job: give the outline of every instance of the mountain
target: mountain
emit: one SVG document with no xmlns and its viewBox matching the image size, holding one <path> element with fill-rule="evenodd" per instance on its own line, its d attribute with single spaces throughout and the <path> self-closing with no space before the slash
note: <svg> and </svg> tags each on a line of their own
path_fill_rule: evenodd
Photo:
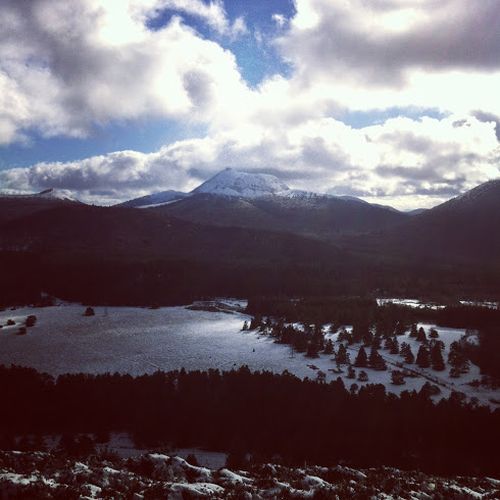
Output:
<svg viewBox="0 0 500 500">
<path fill-rule="evenodd" d="M 494 180 L 480 185 L 473 189 L 436 207 L 412 216 L 405 224 L 396 228 L 392 228 L 367 236 L 360 237 L 358 241 L 366 245 L 365 250 L 378 253 L 396 255 L 400 258 L 424 259 L 442 262 L 450 265 L 454 262 L 469 262 L 478 265 L 500 265 L 500 180 Z"/>
<path fill-rule="evenodd" d="M 5 222 L 27 216 L 39 212 L 58 207 L 64 207 L 76 205 L 80 205 L 80 202 L 69 197 L 62 191 L 50 189 L 38 193 L 25 195 L 0 195 L 0 225 Z"/>
<path fill-rule="evenodd" d="M 423 208 L 417 208 L 419 209 L 415 209 L 407 211 L 406 213 L 411 216 L 419 215 L 426 212 L 429 209 Z"/>
<path fill-rule="evenodd" d="M 172 204 L 152 209 L 158 212 L 199 224 L 232 227 L 241 227 L 285 232 L 327 240 L 332 240 L 343 234 L 356 234 L 389 227 L 402 222 L 408 218 L 405 214 L 388 209 L 371 205 L 367 203 L 326 196 L 298 196 L 288 192 L 288 196 L 266 196 L 246 198 L 208 194 L 196 194 Z"/>
<path fill-rule="evenodd" d="M 410 215 L 358 201 L 291 190 L 251 197 L 195 192 L 177 201 L 145 210 L 128 207 L 97 207 L 55 197 L 50 193 L 28 196 L 0 196 L 0 275 L 2 279 L 0 302 L 34 301 L 42 290 L 72 300 L 83 300 L 96 303 L 141 304 L 181 302 L 204 296 L 309 295 L 361 294 L 378 289 L 395 291 L 400 294 L 437 293 L 498 293 L 500 266 L 500 181 L 484 184 L 459 197 L 418 215 Z M 252 192 L 269 192 L 268 188 L 252 183 Z"/>
<path fill-rule="evenodd" d="M 179 200 L 189 195 L 183 192 L 172 190 L 168 190 L 166 191 L 160 192 L 148 195 L 127 201 L 120 204 L 118 206 L 126 207 L 143 208 L 149 208 Z"/>
<path fill-rule="evenodd" d="M 343 234 L 356 234 L 390 227 L 405 220 L 408 216 L 389 207 L 377 206 L 355 198 L 326 195 L 291 189 L 273 175 L 248 173 L 226 168 L 175 203 L 161 204 L 151 208 L 159 213 L 199 224 L 229 227 L 237 227 L 284 232 L 328 240 L 332 240 Z M 133 200 L 128 206 L 144 206 L 141 200 Z M 146 203 L 152 202 L 150 197 Z"/>
<path fill-rule="evenodd" d="M 192 191 L 192 194 L 209 194 L 223 196 L 250 198 L 256 198 L 271 195 L 279 195 L 290 191 L 289 187 L 283 183 L 276 177 L 268 174 L 250 173 L 243 172 L 228 168 L 211 178 Z"/>
<path fill-rule="evenodd" d="M 69 300 L 117 304 L 186 303 L 202 296 L 250 296 L 260 293 L 297 293 L 310 294 L 321 288 L 331 293 L 339 287 L 340 276 L 357 267 L 350 263 L 351 258 L 330 244 L 286 233 L 244 228 L 201 225 L 178 219 L 155 211 L 121 207 L 98 207 L 82 205 L 63 206 L 35 212 L 0 224 L 0 275 L 2 279 L 0 302 L 35 302 L 41 291 Z M 337 277 L 325 282 L 328 275 Z"/>
</svg>

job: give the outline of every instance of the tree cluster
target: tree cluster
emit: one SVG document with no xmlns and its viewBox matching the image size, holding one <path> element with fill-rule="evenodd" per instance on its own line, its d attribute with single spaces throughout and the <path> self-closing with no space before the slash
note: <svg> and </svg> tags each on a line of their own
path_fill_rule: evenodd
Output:
<svg viewBox="0 0 500 500">
<path fill-rule="evenodd" d="M 385 465 L 447 473 L 494 474 L 499 473 L 497 457 L 500 441 L 500 411 L 466 404 L 458 393 L 434 405 L 427 391 L 403 392 L 400 397 L 387 393 L 382 385 L 369 385 L 348 390 L 340 378 L 327 384 L 299 379 L 289 374 L 253 373 L 246 368 L 224 373 L 215 370 L 188 372 L 180 371 L 132 377 L 128 375 L 64 375 L 55 379 L 31 369 L 0 367 L 0 392 L 2 399 L 0 418 L 0 434 L 6 438 L 14 435 L 56 433 L 60 434 L 99 433 L 117 431 L 130 432 L 138 443 L 149 446 L 159 443 L 169 443 L 173 446 L 200 446 L 222 451 L 250 453 L 265 461 L 274 456 L 289 464 L 301 464 L 305 461 L 328 465 L 341 461 L 358 466 Z M 67 441 L 66 448 L 88 446 L 92 444 Z"/>
</svg>

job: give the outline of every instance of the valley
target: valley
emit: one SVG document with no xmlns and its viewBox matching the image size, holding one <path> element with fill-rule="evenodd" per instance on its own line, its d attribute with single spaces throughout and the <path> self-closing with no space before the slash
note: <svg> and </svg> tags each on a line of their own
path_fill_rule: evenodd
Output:
<svg viewBox="0 0 500 500">
<path fill-rule="evenodd" d="M 436 387 L 432 399 L 448 398 L 452 392 L 460 392 L 469 400 L 473 399 L 482 405 L 497 407 L 498 390 L 478 384 L 482 377 L 478 366 L 470 362 L 466 373 L 450 379 L 450 364 L 442 372 L 405 363 L 402 354 L 379 350 L 387 365 L 385 370 L 379 371 L 368 366 L 356 368 L 353 375 L 349 375 L 348 365 L 354 363 L 362 344 L 342 342 L 341 332 L 352 332 L 352 325 L 343 325 L 336 329 L 328 324 L 323 325 L 324 340 L 333 342 L 334 353 L 321 353 L 311 358 L 289 346 L 276 343 L 270 328 L 263 327 L 252 330 L 242 330 L 244 323 L 249 324 L 252 316 L 245 314 L 246 301 L 231 299 L 218 299 L 219 309 L 215 309 L 211 302 L 194 304 L 186 307 L 138 308 L 126 307 L 94 307 L 92 316 L 84 316 L 85 308 L 78 304 L 62 303 L 56 306 L 40 308 L 22 308 L 0 312 L 0 364 L 30 367 L 55 376 L 70 373 L 121 373 L 135 376 L 158 371 L 218 369 L 222 371 L 236 369 L 245 366 L 256 371 L 269 371 L 279 374 L 286 371 L 299 377 L 328 382 L 341 379 L 347 387 L 381 383 L 389 393 L 399 394 L 403 391 L 420 391 L 427 382 Z M 418 323 L 427 332 L 434 328 L 444 345 L 443 358 L 449 356 L 451 342 L 459 342 L 466 334 L 465 329 L 440 327 L 432 324 Z M 407 332 L 398 336 L 399 345 L 406 341 L 416 357 L 420 343 Z M 341 344 L 347 349 L 351 363 L 335 363 L 335 354 Z M 36 324 L 26 329 L 26 333 L 19 336 L 19 329 L 25 325 L 27 316 L 36 316 Z M 401 371 L 407 374 L 400 384 L 393 384 L 392 371 Z M 303 331 L 306 326 L 302 323 L 294 323 L 289 326 Z M 366 379 L 360 379 L 361 370 L 366 372 Z"/>
</svg>

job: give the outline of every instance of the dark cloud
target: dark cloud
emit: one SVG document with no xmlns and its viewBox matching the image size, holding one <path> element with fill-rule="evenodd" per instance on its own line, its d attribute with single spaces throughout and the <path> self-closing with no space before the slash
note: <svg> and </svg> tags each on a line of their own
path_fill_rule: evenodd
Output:
<svg viewBox="0 0 500 500">
<path fill-rule="evenodd" d="M 412 68 L 421 68 L 429 70 L 460 69 L 493 70 L 500 68 L 500 12 L 498 0 L 484 0 L 472 3 L 468 0 L 440 0 L 407 2 L 383 0 L 373 0 L 365 2 L 332 3 L 328 0 L 316 0 L 311 3 L 319 16 L 319 24 L 312 29 L 294 29 L 278 42 L 287 56 L 293 60 L 304 78 L 313 79 L 316 74 L 334 75 L 341 70 L 347 73 L 341 77 L 350 76 L 359 83 L 360 79 L 382 86 L 401 86 L 405 80 L 405 70 Z M 403 8 L 423 9 L 427 19 L 403 30 L 377 29 L 369 30 L 360 26 L 372 16 L 376 22 L 377 13 L 396 13 Z"/>
</svg>

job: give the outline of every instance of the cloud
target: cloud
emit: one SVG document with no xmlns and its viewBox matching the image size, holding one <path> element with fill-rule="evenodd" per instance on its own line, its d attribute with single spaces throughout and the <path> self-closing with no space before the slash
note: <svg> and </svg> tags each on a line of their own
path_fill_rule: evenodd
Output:
<svg viewBox="0 0 500 500">
<path fill-rule="evenodd" d="M 216 133 L 204 138 L 179 141 L 150 154 L 124 151 L 68 163 L 42 163 L 26 169 L 14 169 L 0 173 L 0 184 L 9 190 L 34 191 L 53 187 L 71 191 L 73 195 L 87 201 L 112 202 L 166 189 L 189 190 L 225 167 L 235 167 L 243 170 L 278 174 L 293 187 L 337 194 L 363 195 L 369 199 L 380 197 L 401 207 L 415 208 L 415 201 L 427 196 L 425 205 L 434 204 L 499 174 L 498 161 L 500 154 L 493 124 L 470 117 L 451 116 L 444 119 L 422 119 L 394 118 L 380 125 L 356 129 L 332 118 L 318 118 L 281 131 L 257 125 Z"/>
<path fill-rule="evenodd" d="M 219 34 L 235 38 L 248 32 L 245 21 L 243 17 L 238 17 L 231 23 L 228 17 L 222 0 L 212 0 L 208 2 L 200 0 L 129 0 L 133 13 L 141 15 L 144 19 L 151 18 L 165 10 L 172 10 L 179 13 L 196 17 L 204 21 Z"/>
<path fill-rule="evenodd" d="M 287 21 L 287 19 L 284 15 L 279 13 L 276 13 L 272 15 L 272 19 L 276 24 L 278 28 L 282 28 L 286 25 Z"/>
<path fill-rule="evenodd" d="M 356 0 L 332 3 L 328 0 L 296 0 L 296 14 L 290 22 L 290 28 L 276 41 L 282 53 L 295 68 L 294 80 L 304 88 L 312 87 L 317 92 L 330 93 L 341 104 L 351 109 L 365 110 L 412 106 L 438 109 L 445 112 L 466 113 L 476 110 L 500 114 L 500 101 L 494 97 L 500 85 L 500 19 L 497 0 L 488 0 L 473 3 L 463 0 Z"/>
<path fill-rule="evenodd" d="M 294 187 L 343 194 L 351 194 L 411 207 L 432 204 L 499 175 L 500 62 L 498 0 L 485 0 L 472 4 L 465 0 L 356 0 L 332 3 L 328 0 L 295 0 L 296 13 L 289 19 L 273 16 L 279 36 L 274 42 L 294 70 L 290 76 L 274 74 L 252 89 L 242 78 L 235 56 L 218 42 L 204 38 L 176 16 L 155 32 L 146 29 L 146 22 L 164 9 L 200 18 L 220 36 L 234 37 L 246 29 L 243 18 L 230 22 L 221 1 L 183 0 L 125 0 L 116 3 L 103 0 L 33 0 L 26 2 L 3 0 L 0 6 L 0 144 L 28 140 L 33 130 L 45 137 L 59 136 L 86 137 L 95 125 L 151 117 L 173 118 L 185 123 L 203 123 L 207 136 L 166 145 L 153 154 L 123 151 L 66 163 L 46 163 L 0 172 L 0 188 L 11 191 L 33 191 L 50 187 L 66 189 L 83 200 L 109 203 L 165 189 L 188 189 L 227 166 L 279 175 Z M 348 112 L 393 109 L 438 109 L 444 117 L 412 119 L 400 116 L 372 126 L 355 128 L 342 121 Z M 267 36 L 260 43 L 270 43 Z"/>
<path fill-rule="evenodd" d="M 165 117 L 206 123 L 230 110 L 248 93 L 248 88 L 241 78 L 234 55 L 216 43 L 203 38 L 175 17 L 161 30 L 152 33 L 144 25 L 144 15 L 159 2 L 139 2 L 132 0 L 118 4 L 101 0 L 34 0 L 27 2 L 4 0 L 0 8 L 0 145 L 22 139 L 26 132 L 34 130 L 46 137 L 61 136 L 86 137 L 94 125 L 119 120 L 131 120 L 143 117 Z M 186 11 L 200 7 L 199 15 L 206 17 L 223 31 L 231 29 L 219 2 L 206 3 L 193 1 L 169 2 Z"/>
</svg>

